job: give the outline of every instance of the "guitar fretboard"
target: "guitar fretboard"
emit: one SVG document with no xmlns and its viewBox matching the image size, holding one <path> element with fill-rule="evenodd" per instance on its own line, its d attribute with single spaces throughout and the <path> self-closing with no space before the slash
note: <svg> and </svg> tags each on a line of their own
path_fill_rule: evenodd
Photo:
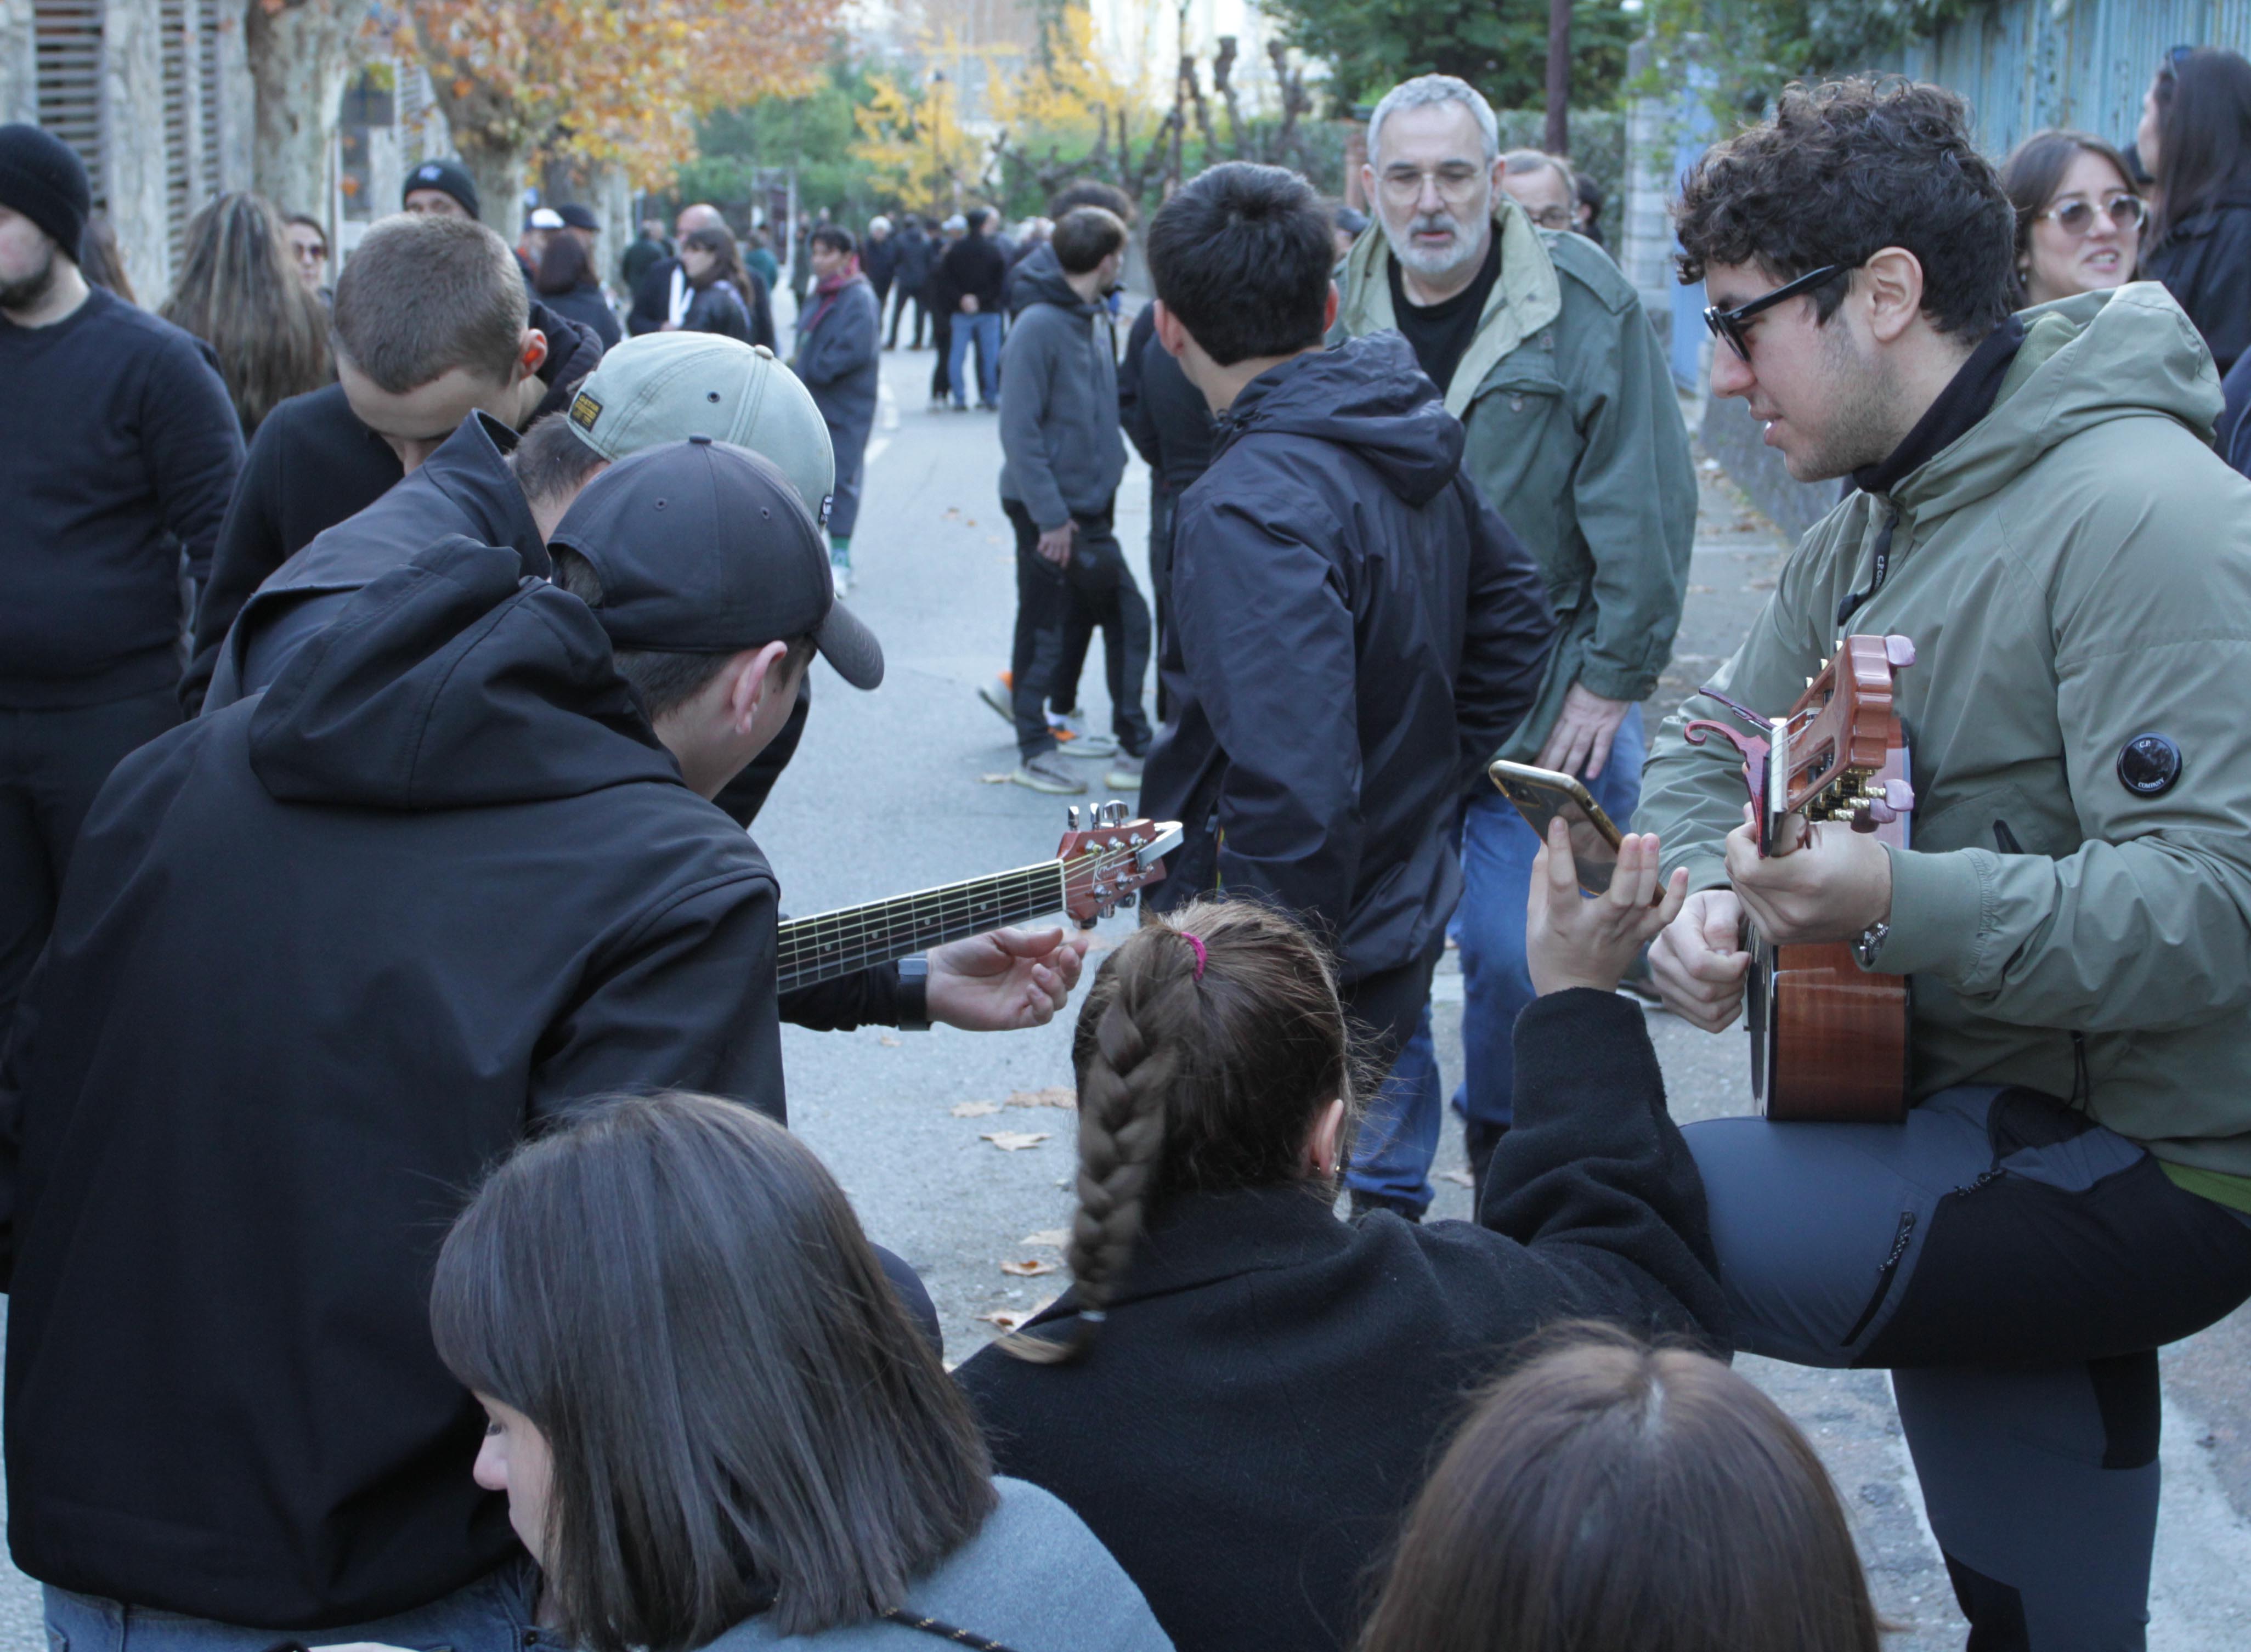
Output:
<svg viewBox="0 0 2251 1652">
<path fill-rule="evenodd" d="M 1061 911 L 1065 904 L 1065 867 L 1061 861 L 1050 861 L 986 877 L 968 880 L 910 895 L 785 922 L 779 930 L 779 987 L 785 992 L 832 979 L 953 941 Z"/>
</svg>

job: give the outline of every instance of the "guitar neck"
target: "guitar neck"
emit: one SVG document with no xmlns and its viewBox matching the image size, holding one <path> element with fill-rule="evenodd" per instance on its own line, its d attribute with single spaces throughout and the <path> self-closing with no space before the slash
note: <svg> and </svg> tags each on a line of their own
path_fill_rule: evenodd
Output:
<svg viewBox="0 0 2251 1652">
<path fill-rule="evenodd" d="M 1055 913 L 1065 906 L 1065 870 L 1062 861 L 1049 861 L 989 876 L 963 881 L 920 892 L 782 923 L 779 928 L 779 987 L 782 992 L 842 977 L 870 966 L 899 959 L 935 946 Z"/>
</svg>

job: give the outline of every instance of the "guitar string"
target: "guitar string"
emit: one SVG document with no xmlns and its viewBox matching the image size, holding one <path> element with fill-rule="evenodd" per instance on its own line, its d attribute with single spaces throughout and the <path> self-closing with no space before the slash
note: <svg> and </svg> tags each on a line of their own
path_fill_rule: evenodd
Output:
<svg viewBox="0 0 2251 1652">
<path fill-rule="evenodd" d="M 1049 861 L 985 878 L 967 880 L 925 891 L 787 921 L 783 926 L 782 947 L 790 953 L 860 942 L 877 931 L 890 931 L 913 922 L 918 913 L 933 915 L 969 906 L 1048 895 L 1050 880 L 1064 897 L 1074 878 L 1091 874 L 1098 878 L 1117 870 L 1140 851 L 1123 847 L 1071 861 Z"/>
<path fill-rule="evenodd" d="M 1067 906 L 1070 873 L 1098 869 L 1087 864 L 1052 863 L 855 909 L 792 922 L 779 950 L 778 973 L 784 990 L 844 974 L 926 945 L 1044 915 Z M 1109 862 L 1129 858 L 1135 851 L 1105 852 L 1098 870 L 1115 870 Z"/>
</svg>

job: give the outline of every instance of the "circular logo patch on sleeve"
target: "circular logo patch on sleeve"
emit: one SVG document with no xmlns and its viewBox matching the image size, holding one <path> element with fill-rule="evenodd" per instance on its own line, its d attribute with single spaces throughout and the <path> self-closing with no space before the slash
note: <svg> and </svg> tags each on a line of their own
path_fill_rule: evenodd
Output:
<svg viewBox="0 0 2251 1652">
<path fill-rule="evenodd" d="M 2139 797 L 2157 797 L 2171 790 L 2179 778 L 2184 763 L 2178 748 L 2170 737 L 2153 732 L 2137 735 L 2122 748 L 2116 764 L 2122 785 Z"/>
</svg>

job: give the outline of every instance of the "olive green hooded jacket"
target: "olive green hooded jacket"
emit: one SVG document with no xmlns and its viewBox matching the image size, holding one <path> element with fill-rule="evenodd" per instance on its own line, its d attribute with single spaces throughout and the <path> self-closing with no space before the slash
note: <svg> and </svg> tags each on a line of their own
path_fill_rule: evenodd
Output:
<svg viewBox="0 0 2251 1652">
<path fill-rule="evenodd" d="M 1445 391 L 1444 406 L 1465 425 L 1465 469 L 1541 565 L 1560 628 L 1540 695 L 1500 755 L 1527 760 L 1538 753 L 1574 681 L 1604 698 L 1638 702 L 1648 696 L 1669 659 L 1686 591 L 1697 506 L 1694 471 L 1668 367 L 1635 290 L 1609 258 L 1583 237 L 1541 230 L 1504 194 L 1493 209 L 1502 266 L 1472 343 Z M 1336 338 L 1395 328 L 1389 276 L 1389 252 L 1379 223 L 1364 232 L 1347 259 Z"/>
<path fill-rule="evenodd" d="M 2192 324 L 2158 284 L 2138 283 L 2026 311 L 2027 334 L 1988 416 L 1881 496 L 1854 492 L 1804 536 L 1745 642 L 1711 686 L 1767 715 L 1784 712 L 1834 648 L 1839 600 L 1869 584 L 1875 536 L 1895 512 L 1888 577 L 1848 622 L 1853 633 L 1905 633 L 1920 657 L 1897 677 L 1917 794 L 1909 849 L 1892 853 L 1893 907 L 1877 969 L 1912 976 L 1915 1096 L 1970 1082 L 2024 1084 L 2087 1104 L 2102 1124 L 2147 1145 L 2183 1184 L 2235 1204 L 2251 1190 L 2197 1172 L 2251 1177 L 2251 485 L 2208 446 L 2222 399 L 2213 365 Z M 1687 746 L 1682 722 L 1728 714 L 1700 695 L 1666 722 L 1645 770 L 1640 823 L 1663 834 L 1666 867 L 1687 863 L 1697 888 L 1723 885 L 1723 836 L 1742 819 L 1741 764 L 1723 743 Z M 2172 740 L 2183 758 L 2177 782 L 2159 795 L 2137 795 L 2120 778 L 2121 749 L 2151 731 Z"/>
</svg>

